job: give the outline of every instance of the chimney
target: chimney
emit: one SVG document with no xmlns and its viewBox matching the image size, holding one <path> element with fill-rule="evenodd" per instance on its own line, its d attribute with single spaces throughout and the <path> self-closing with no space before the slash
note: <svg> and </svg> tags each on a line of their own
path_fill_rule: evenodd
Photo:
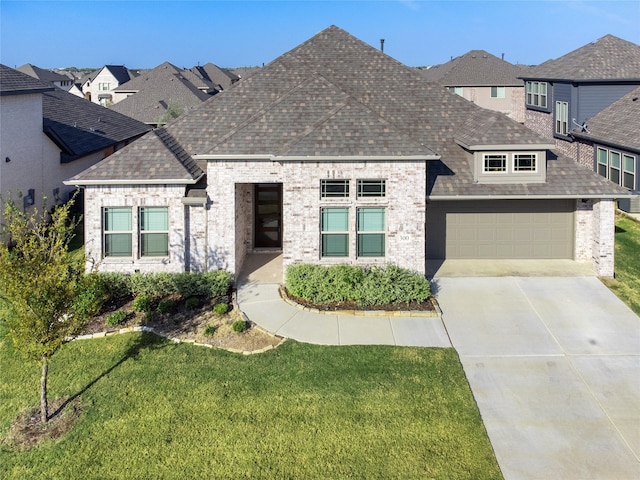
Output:
<svg viewBox="0 0 640 480">
<path fill-rule="evenodd" d="M 501 56 L 501 58 L 504 62 L 504 55 L 506 54 L 502 53 Z"/>
<path fill-rule="evenodd" d="M 384 52 L 384 45 L 385 39 L 380 39 L 380 49 L 383 54 Z"/>
</svg>

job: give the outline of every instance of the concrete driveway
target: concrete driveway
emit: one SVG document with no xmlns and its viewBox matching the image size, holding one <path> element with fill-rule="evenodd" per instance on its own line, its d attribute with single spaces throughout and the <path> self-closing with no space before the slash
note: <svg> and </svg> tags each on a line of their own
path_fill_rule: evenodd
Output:
<svg viewBox="0 0 640 480">
<path fill-rule="evenodd" d="M 506 479 L 640 479 L 640 319 L 596 278 L 586 277 L 470 277 L 454 278 L 436 277 L 434 283 L 447 331 L 460 357 L 503 473 Z"/>
</svg>

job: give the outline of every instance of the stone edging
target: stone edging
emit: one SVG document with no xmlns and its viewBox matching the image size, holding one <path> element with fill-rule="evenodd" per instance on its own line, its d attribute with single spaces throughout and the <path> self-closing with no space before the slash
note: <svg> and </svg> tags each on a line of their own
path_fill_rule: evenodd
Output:
<svg viewBox="0 0 640 480">
<path fill-rule="evenodd" d="M 435 310 L 436 311 L 397 311 L 375 310 L 344 310 L 326 311 L 308 307 L 299 304 L 288 297 L 283 287 L 279 285 L 278 291 L 281 298 L 288 304 L 301 310 L 313 313 L 328 315 L 366 316 L 410 317 L 440 317 L 442 313 L 434 297 L 431 297 Z"/>
<path fill-rule="evenodd" d="M 169 340 L 175 343 L 185 343 L 197 346 L 211 348 L 215 348 L 233 353 L 245 355 L 250 355 L 262 353 L 278 347 L 287 339 L 281 336 L 279 342 L 276 346 L 269 345 L 261 349 L 250 351 L 246 351 L 230 348 L 225 348 L 210 344 L 200 343 L 193 340 L 167 336 L 157 332 L 152 327 L 142 326 L 135 326 L 131 327 L 127 327 L 112 331 L 105 331 L 92 334 L 81 335 L 74 337 L 68 337 L 65 339 L 67 342 L 81 340 L 86 340 L 98 338 L 102 338 L 122 334 L 136 332 L 149 332 Z M 264 332 L 269 333 L 253 323 L 252 327 Z"/>
</svg>

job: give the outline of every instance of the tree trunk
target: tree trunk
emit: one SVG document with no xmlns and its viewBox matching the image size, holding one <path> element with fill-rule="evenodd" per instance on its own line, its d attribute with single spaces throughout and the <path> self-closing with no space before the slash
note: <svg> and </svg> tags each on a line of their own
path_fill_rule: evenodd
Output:
<svg viewBox="0 0 640 480">
<path fill-rule="evenodd" d="M 47 385 L 48 363 L 48 359 L 47 355 L 43 355 L 42 360 L 42 370 L 40 382 L 41 388 L 40 403 L 41 423 L 45 424 L 49 419 L 48 415 L 47 392 Z"/>
</svg>

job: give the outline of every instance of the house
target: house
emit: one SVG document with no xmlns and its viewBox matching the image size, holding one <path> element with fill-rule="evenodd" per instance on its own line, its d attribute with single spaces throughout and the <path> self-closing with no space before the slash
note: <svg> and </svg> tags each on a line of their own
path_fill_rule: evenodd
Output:
<svg viewBox="0 0 640 480">
<path fill-rule="evenodd" d="M 47 83 L 67 91 L 73 86 L 74 81 L 67 76 L 48 70 L 40 68 L 28 63 L 17 68 L 16 70 Z"/>
<path fill-rule="evenodd" d="M 483 50 L 473 50 L 446 63 L 420 70 L 428 80 L 435 82 L 481 107 L 500 112 L 519 122 L 524 124 L 524 81 L 518 77 L 524 74 L 526 67 L 509 63 Z"/>
<path fill-rule="evenodd" d="M 137 76 L 137 72 L 130 70 L 124 66 L 120 65 L 106 65 L 81 79 L 82 90 L 86 99 L 103 106 L 109 106 L 116 102 L 113 91 L 124 83 L 129 81 Z"/>
<path fill-rule="evenodd" d="M 148 126 L 89 102 L 4 65 L 0 65 L 0 160 L 0 194 L 7 195 L 22 191 L 24 208 L 34 204 L 39 205 L 43 196 L 47 197 L 49 205 L 67 201 L 69 192 L 75 189 L 64 184 L 64 180 L 86 169 L 150 130 Z"/>
<path fill-rule="evenodd" d="M 192 110 L 219 91 L 211 81 L 203 78 L 189 70 L 179 69 L 167 61 L 153 69 L 142 73 L 137 77 L 113 90 L 115 104 L 110 107 L 113 110 L 150 125 L 157 126 L 165 123 L 182 113 Z"/>
<path fill-rule="evenodd" d="M 209 62 L 202 66 L 197 66 L 192 68 L 191 71 L 206 80 L 212 83 L 219 92 L 229 88 L 238 81 L 240 80 L 240 77 L 228 70 L 219 67 Z"/>
<path fill-rule="evenodd" d="M 296 263 L 378 265 L 390 263 L 426 274 L 428 264 L 446 259 L 517 259 L 558 258 L 590 263 L 599 276 L 613 276 L 614 234 L 614 199 L 628 195 L 625 190 L 552 150 L 553 143 L 502 114 L 485 110 L 429 81 L 417 72 L 333 25 L 164 128 L 157 129 L 66 182 L 84 188 L 87 269 L 128 272 L 201 271 L 223 268 L 238 276 L 248 252 L 281 251 L 284 266 Z"/>
<path fill-rule="evenodd" d="M 598 172 L 602 176 L 623 187 L 636 193 L 640 192 L 640 86 L 636 88 L 606 108 L 585 121 L 584 125 L 580 127 L 575 127 L 569 132 L 575 143 L 579 163 Z M 637 194 L 631 198 L 620 200 L 619 205 L 622 210 L 633 213 L 640 213 L 640 195 Z"/>
<path fill-rule="evenodd" d="M 572 133 L 576 127 L 580 127 L 589 119 L 640 85 L 640 46 L 611 35 L 607 35 L 599 39 L 553 60 L 549 60 L 528 70 L 522 77 L 526 84 L 525 113 L 525 125 L 554 142 L 558 151 L 577 160 L 580 156 L 578 152 L 580 144 L 573 138 Z"/>
</svg>

